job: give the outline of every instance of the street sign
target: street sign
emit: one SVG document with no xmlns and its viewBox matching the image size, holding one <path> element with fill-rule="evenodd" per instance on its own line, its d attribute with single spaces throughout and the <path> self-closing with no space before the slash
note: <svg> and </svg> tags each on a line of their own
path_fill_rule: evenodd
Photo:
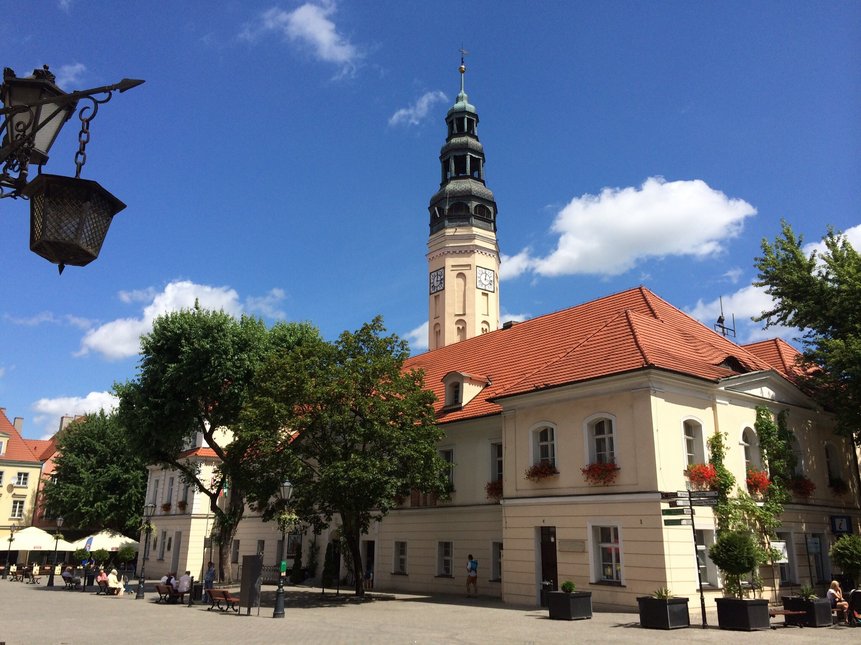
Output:
<svg viewBox="0 0 861 645">
<path fill-rule="evenodd" d="M 671 500 L 679 498 L 676 492 L 662 492 L 660 493 L 662 501 L 663 500 Z"/>
<path fill-rule="evenodd" d="M 677 499 L 669 501 L 670 507 L 688 507 L 692 504 L 691 500 L 685 499 Z"/>
<path fill-rule="evenodd" d="M 693 499 L 695 498 L 704 499 L 717 499 L 718 495 L 718 491 L 689 491 L 689 497 Z"/>
<path fill-rule="evenodd" d="M 690 503 L 694 506 L 700 506 L 713 507 L 717 505 L 718 501 L 717 499 L 692 499 Z"/>
<path fill-rule="evenodd" d="M 691 491 L 686 490 L 684 491 L 677 491 L 675 494 L 676 497 L 681 498 L 689 498 L 691 495 Z"/>
<path fill-rule="evenodd" d="M 678 508 L 662 509 L 662 515 L 666 516 L 693 515 L 693 509 L 689 507 L 684 508 Z"/>
<path fill-rule="evenodd" d="M 664 526 L 689 526 L 693 523 L 691 519 L 679 518 L 681 519 L 664 519 Z"/>
</svg>

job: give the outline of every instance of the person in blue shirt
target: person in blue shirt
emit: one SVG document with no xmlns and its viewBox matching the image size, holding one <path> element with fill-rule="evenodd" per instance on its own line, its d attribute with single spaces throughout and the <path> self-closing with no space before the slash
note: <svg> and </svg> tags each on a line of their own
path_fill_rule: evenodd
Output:
<svg viewBox="0 0 861 645">
<path fill-rule="evenodd" d="M 478 562 L 474 559 L 472 554 L 468 554 L 467 571 L 467 576 L 466 589 L 467 597 L 470 597 L 470 587 L 472 587 L 473 594 L 476 598 L 477 595 Z"/>
<path fill-rule="evenodd" d="M 214 563 L 210 561 L 206 572 L 204 576 L 204 589 L 207 590 L 213 589 L 216 576 L 216 569 Z M 203 598 L 204 602 L 211 602 L 211 599 L 206 591 Z"/>
</svg>

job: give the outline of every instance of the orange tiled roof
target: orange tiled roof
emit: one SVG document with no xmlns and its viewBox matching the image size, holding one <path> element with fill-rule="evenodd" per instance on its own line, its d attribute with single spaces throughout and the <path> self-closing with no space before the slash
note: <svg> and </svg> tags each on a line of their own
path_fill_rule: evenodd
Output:
<svg viewBox="0 0 861 645">
<path fill-rule="evenodd" d="M 198 447 L 182 452 L 179 456 L 179 458 L 192 457 L 217 458 L 217 455 L 213 449 L 209 447 Z"/>
<path fill-rule="evenodd" d="M 499 413 L 500 408 L 494 399 L 649 368 L 654 368 L 716 382 L 721 379 L 744 372 L 772 369 L 769 362 L 718 334 L 643 287 L 638 287 L 476 337 L 410 358 L 405 367 L 424 369 L 426 386 L 437 395 L 437 420 L 442 423 Z M 443 377 L 451 371 L 486 375 L 492 383 L 462 409 L 443 409 L 444 393 Z"/>
<path fill-rule="evenodd" d="M 40 461 L 30 448 L 6 415 L 4 409 L 0 408 L 0 432 L 9 436 L 8 442 L 3 455 L 0 457 L 0 461 L 34 462 L 35 465 L 40 465 Z"/>
<path fill-rule="evenodd" d="M 803 373 L 797 362 L 802 355 L 796 348 L 781 339 L 771 339 L 742 346 L 747 350 L 760 358 L 787 377 L 791 379 Z"/>
<path fill-rule="evenodd" d="M 52 446 L 53 442 L 52 440 L 24 439 L 24 440 L 28 447 L 34 455 L 36 457 L 41 461 L 46 460 L 43 456 L 46 450 Z"/>
</svg>

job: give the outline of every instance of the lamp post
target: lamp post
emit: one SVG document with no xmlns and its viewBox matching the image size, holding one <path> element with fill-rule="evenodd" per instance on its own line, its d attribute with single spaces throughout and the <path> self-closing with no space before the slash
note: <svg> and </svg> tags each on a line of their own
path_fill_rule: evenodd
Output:
<svg viewBox="0 0 861 645">
<path fill-rule="evenodd" d="M 47 583 L 48 588 L 54 585 L 55 568 L 56 570 L 57 558 L 58 542 L 60 538 L 60 534 L 59 532 L 63 525 L 64 521 L 64 517 L 57 517 L 56 521 L 55 540 L 55 546 L 53 554 L 52 564 Z"/>
<path fill-rule="evenodd" d="M 20 78 L 9 68 L 4 69 L 0 95 L 1 107 L 0 140 L 0 197 L 29 198 L 31 214 L 30 247 L 32 251 L 58 265 L 61 274 L 66 265 L 84 266 L 97 257 L 112 219 L 125 205 L 96 182 L 79 178 L 86 159 L 86 146 L 90 139 L 90 123 L 96 115 L 99 105 L 108 102 L 115 90 L 121 93 L 142 84 L 143 80 L 125 79 L 113 85 L 66 93 L 55 84 L 55 76 L 45 67 L 34 71 L 31 77 Z M 40 173 L 33 181 L 28 183 L 28 170 L 31 163 L 40 167 L 48 161 L 48 153 L 63 126 L 75 113 L 80 100 L 90 101 L 78 113 L 81 124 L 78 150 L 75 156 L 76 173 L 74 178 Z"/>
<path fill-rule="evenodd" d="M 286 545 L 286 531 L 287 525 L 286 518 L 282 515 L 279 521 L 282 539 L 281 544 L 281 551 L 279 561 L 279 579 L 278 586 L 275 598 L 275 606 L 273 614 L 273 618 L 285 618 L 285 612 L 284 585 L 284 580 L 286 573 L 286 563 L 285 559 Z M 283 513 L 286 513 L 292 496 L 293 488 L 292 484 L 288 481 L 284 481 L 281 485 L 279 492 L 284 508 Z"/>
<path fill-rule="evenodd" d="M 145 539 L 143 557 L 141 564 L 139 583 L 136 594 L 135 599 L 144 599 L 145 572 L 145 564 L 148 556 L 150 540 L 150 536 L 152 532 L 152 528 L 151 519 L 155 511 L 155 503 L 145 505 L 144 509 L 145 525 L 144 523 Z"/>
<path fill-rule="evenodd" d="M 5 564 L 2 576 L 2 579 L 7 579 L 7 574 L 10 566 L 9 562 L 11 553 L 11 546 L 14 539 L 14 533 L 19 528 L 15 525 L 13 523 L 10 527 L 10 533 L 8 537 L 8 544 L 6 557 Z"/>
</svg>

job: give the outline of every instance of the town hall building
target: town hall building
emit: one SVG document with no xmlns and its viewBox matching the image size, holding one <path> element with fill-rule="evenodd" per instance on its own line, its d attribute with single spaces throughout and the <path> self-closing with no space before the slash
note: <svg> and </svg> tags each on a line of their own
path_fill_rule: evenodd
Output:
<svg viewBox="0 0 861 645">
<path fill-rule="evenodd" d="M 741 346 L 697 321 L 643 286 L 518 323 L 499 326 L 500 296 L 497 204 L 487 184 L 485 153 L 478 136 L 479 114 L 465 92 L 462 64 L 460 92 L 446 116 L 446 138 L 440 152 L 440 185 L 429 201 L 428 269 L 428 352 L 409 358 L 406 368 L 423 370 L 425 386 L 436 394 L 435 415 L 445 434 L 438 449 L 449 465 L 450 497 L 444 501 L 415 493 L 364 535 L 362 552 L 378 591 L 463 594 L 467 554 L 479 561 L 479 593 L 511 603 L 539 605 L 544 589 L 556 589 L 565 579 L 590 592 L 597 607 L 633 608 L 637 597 L 666 586 L 679 596 L 694 596 L 700 577 L 708 594 L 719 596 L 722 580 L 706 553 L 715 538 L 715 521 L 710 507 L 696 508 L 694 528 L 669 514 L 661 493 L 688 490 L 687 467 L 708 461 L 707 439 L 718 432 L 726 436 L 726 464 L 743 488 L 748 468 L 764 469 L 754 425 L 758 405 L 789 414 L 799 472 L 816 487 L 787 504 L 778 536 L 786 555 L 764 579 L 766 596 L 790 586 L 827 584 L 833 574 L 827 551 L 839 534 L 860 530 L 858 457 L 850 441 L 834 433 L 834 418 L 794 384 L 796 350 L 779 339 Z M 198 577 L 210 556 L 207 539 L 213 524 L 206 498 L 183 485 L 177 473 L 151 466 L 146 501 L 156 506 L 154 543 L 146 571 L 151 575 L 189 569 Z M 280 535 L 274 523 L 263 523 L 249 508 L 230 551 L 237 566 L 243 555 L 262 553 L 266 565 L 275 565 L 280 553 Z M 186 456 L 201 465 L 203 482 L 218 464 L 214 452 L 201 441 Z M 321 563 L 330 533 L 300 535 L 304 563 L 314 548 Z"/>
</svg>

